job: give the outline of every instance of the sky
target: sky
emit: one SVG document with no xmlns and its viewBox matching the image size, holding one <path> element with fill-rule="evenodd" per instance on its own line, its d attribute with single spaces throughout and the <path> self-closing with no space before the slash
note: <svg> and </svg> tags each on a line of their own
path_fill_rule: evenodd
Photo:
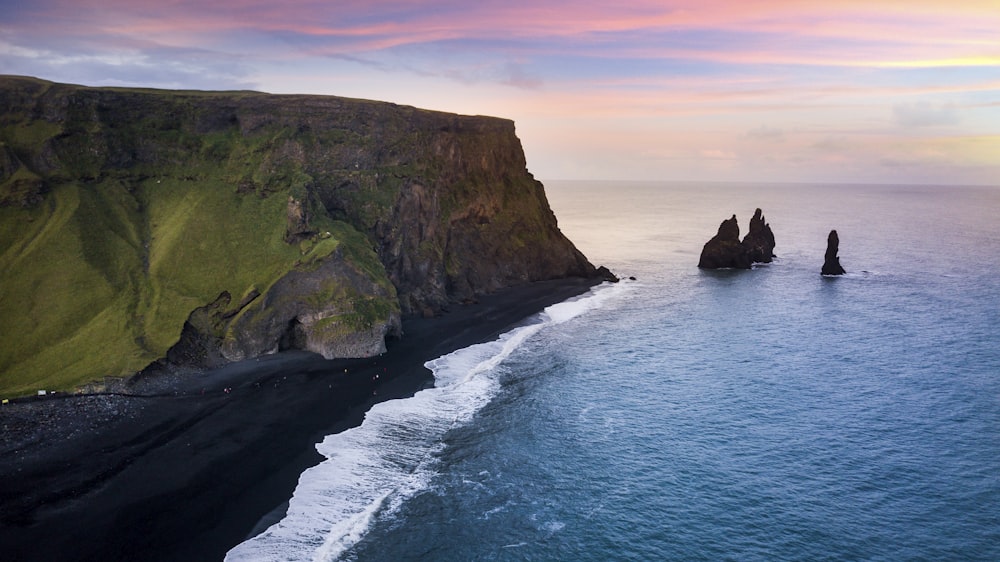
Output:
<svg viewBox="0 0 1000 562">
<path fill-rule="evenodd" d="M 1000 0 L 841 0 L 818 2 L 791 0 L 622 0 L 615 2 L 552 0 L 397 0 L 0 0 L 0 72 L 86 85 L 306 93 L 373 99 L 456 113 L 490 115 L 514 119 L 531 171 L 540 179 L 602 179 L 708 181 L 967 184 L 1000 185 Z"/>
</svg>

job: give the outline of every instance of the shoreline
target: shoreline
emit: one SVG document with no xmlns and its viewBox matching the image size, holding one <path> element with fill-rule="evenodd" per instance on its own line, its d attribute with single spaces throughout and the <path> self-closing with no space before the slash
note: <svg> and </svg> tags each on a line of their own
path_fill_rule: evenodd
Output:
<svg viewBox="0 0 1000 562">
<path fill-rule="evenodd" d="M 9 560 L 131 560 L 222 559 L 228 550 L 249 536 L 291 496 L 301 472 L 323 459 L 313 446 L 325 436 L 360 424 L 369 407 L 380 401 L 409 396 L 434 383 L 423 363 L 452 351 L 489 340 L 550 305 L 584 293 L 601 280 L 574 278 L 532 283 L 482 296 L 476 304 L 456 305 L 445 315 L 428 319 L 413 317 L 404 318 L 404 337 L 389 342 L 387 353 L 373 358 L 329 361 L 308 352 L 283 353 L 229 365 L 184 379 L 154 395 L 93 395 L 58 398 L 62 412 L 37 432 L 45 437 L 19 447 L 6 429 L 0 453 L 0 544 Z M 0 426 L 10 426 L 17 403 L 0 409 Z M 34 401 L 30 407 L 44 412 L 46 401 Z"/>
</svg>

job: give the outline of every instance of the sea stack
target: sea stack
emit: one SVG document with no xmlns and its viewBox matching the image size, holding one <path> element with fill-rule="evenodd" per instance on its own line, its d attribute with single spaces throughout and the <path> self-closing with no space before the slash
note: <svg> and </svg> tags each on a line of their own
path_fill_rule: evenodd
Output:
<svg viewBox="0 0 1000 562">
<path fill-rule="evenodd" d="M 764 218 L 761 209 L 757 208 L 749 224 L 749 231 L 742 243 L 748 254 L 749 260 L 753 263 L 771 263 L 774 256 L 773 249 L 774 251 L 775 241 L 773 233 Z"/>
<path fill-rule="evenodd" d="M 775 245 L 774 235 L 764 218 L 761 209 L 757 208 L 750 221 L 748 233 L 741 243 L 739 239 L 739 227 L 735 215 L 721 223 L 717 234 L 704 245 L 697 267 L 705 269 L 733 268 L 738 269 L 750 269 L 753 263 L 770 263 L 774 256 L 773 250 Z"/>
<path fill-rule="evenodd" d="M 720 225 L 717 234 L 704 245 L 699 262 L 698 267 L 706 269 L 717 269 L 724 268 L 751 269 L 751 261 L 745 247 L 739 241 L 739 227 L 735 213 L 731 218 L 723 221 Z"/>
<path fill-rule="evenodd" d="M 825 261 L 821 271 L 821 275 L 842 275 L 846 273 L 839 261 L 838 255 L 839 243 L 839 238 L 836 230 L 831 230 L 828 236 L 828 243 L 825 255 Z"/>
</svg>

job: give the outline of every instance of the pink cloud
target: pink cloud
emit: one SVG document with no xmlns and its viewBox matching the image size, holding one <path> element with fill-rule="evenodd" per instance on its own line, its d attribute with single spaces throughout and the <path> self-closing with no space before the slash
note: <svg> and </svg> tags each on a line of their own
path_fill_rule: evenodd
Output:
<svg viewBox="0 0 1000 562">
<path fill-rule="evenodd" d="M 215 34 L 243 31 L 282 33 L 337 41 L 315 46 L 316 52 L 349 54 L 456 39 L 507 38 L 597 42 L 611 34 L 630 33 L 632 40 L 602 43 L 608 57 L 637 56 L 725 62 L 736 64 L 798 64 L 848 66 L 943 66 L 1000 64 L 1000 14 L 994 2 L 916 0 L 904 3 L 887 0 L 852 0 L 822 4 L 797 0 L 728 1 L 704 0 L 700 3 L 644 0 L 612 4 L 580 3 L 567 0 L 523 2 L 328 2 L 316 0 L 283 3 L 246 0 L 225 0 L 215 3 L 150 0 L 63 0 L 51 3 L 40 0 L 33 25 L 50 29 L 64 25 L 118 35 L 142 35 L 172 43 Z M 705 30 L 774 36 L 773 45 L 716 45 L 694 49 L 664 48 L 652 34 L 680 30 Z"/>
<path fill-rule="evenodd" d="M 634 154 L 656 152 L 672 162 L 653 176 L 690 162 L 719 167 L 767 161 L 810 168 L 824 159 L 864 163 L 881 153 L 897 162 L 950 162 L 995 172 L 998 138 L 938 140 L 937 135 L 997 131 L 996 92 L 1000 92 L 1000 13 L 995 0 L 841 0 L 821 3 L 810 0 L 644 0 L 609 3 L 569 0 L 418 0 L 317 0 L 278 2 L 268 0 L 32 0 L 0 17 L 0 65 L 18 58 L 21 69 L 54 69 L 50 78 L 88 66 L 96 79 L 149 84 L 171 68 L 176 76 L 164 85 L 217 87 L 245 81 L 255 87 L 371 97 L 444 109 L 497 114 L 515 118 L 528 146 L 551 152 L 552 160 L 578 160 L 600 169 L 625 169 L 602 160 L 612 145 L 623 164 Z M 945 75 L 932 69 L 968 67 Z M 845 139 L 839 149 L 823 139 Z M 570 147 L 586 157 L 566 154 Z"/>
</svg>

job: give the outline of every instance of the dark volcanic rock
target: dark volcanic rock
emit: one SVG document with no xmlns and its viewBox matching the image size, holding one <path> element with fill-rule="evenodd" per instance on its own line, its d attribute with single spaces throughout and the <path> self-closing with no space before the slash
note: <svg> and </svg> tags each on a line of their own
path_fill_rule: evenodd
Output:
<svg viewBox="0 0 1000 562">
<path fill-rule="evenodd" d="M 317 233 L 310 226 L 309 221 L 310 217 L 308 208 L 304 207 L 301 201 L 291 196 L 288 196 L 287 215 L 287 225 L 285 239 L 286 243 L 297 243 L 309 238 Z"/>
<path fill-rule="evenodd" d="M 769 225 L 765 221 L 761 209 L 757 208 L 749 224 L 749 231 L 742 243 L 748 254 L 749 259 L 751 263 L 770 263 L 774 256 L 773 252 L 775 244 L 774 236 Z"/>
<path fill-rule="evenodd" d="M 836 230 L 831 230 L 828 236 L 828 244 L 825 256 L 825 261 L 821 271 L 821 275 L 841 275 L 846 273 L 844 269 L 841 265 L 837 256 L 839 248 L 839 238 Z"/>
<path fill-rule="evenodd" d="M 596 278 L 600 279 L 604 281 L 615 283 L 619 282 L 619 278 L 605 266 L 601 266 L 597 268 Z"/>
<path fill-rule="evenodd" d="M 38 176 L 26 170 L 16 153 L 4 142 L 0 140 L 0 206 L 17 206 L 27 208 L 35 206 L 42 200 L 45 189 L 45 184 Z"/>
<path fill-rule="evenodd" d="M 739 229 L 736 216 L 722 222 L 717 233 L 703 248 L 698 267 L 706 269 L 735 268 L 740 269 L 750 269 L 754 263 L 770 263 L 774 257 L 775 240 L 772 230 L 763 217 L 761 209 L 757 208 L 749 224 L 749 231 L 741 243 L 739 239 Z"/>
<path fill-rule="evenodd" d="M 704 245 L 700 258 L 698 267 L 706 269 L 735 268 L 740 269 L 751 269 L 751 263 L 748 252 L 739 239 L 739 227 L 735 214 L 729 219 L 725 220 L 721 223 L 717 234 Z"/>
</svg>

